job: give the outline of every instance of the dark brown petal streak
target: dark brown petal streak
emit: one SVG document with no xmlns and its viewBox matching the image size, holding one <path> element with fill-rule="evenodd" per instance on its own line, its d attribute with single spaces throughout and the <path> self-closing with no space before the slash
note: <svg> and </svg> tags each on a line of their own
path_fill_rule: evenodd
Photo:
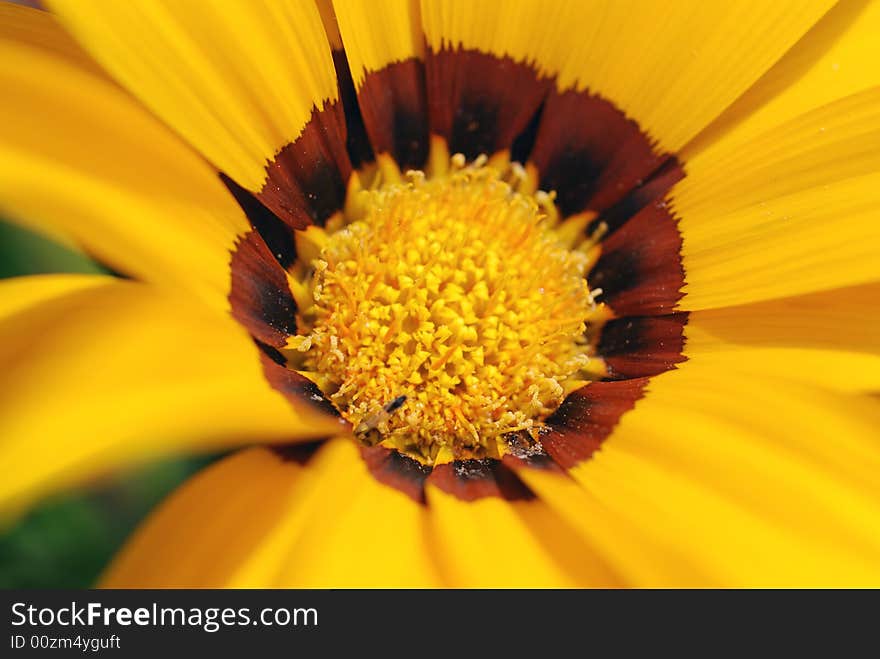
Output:
<svg viewBox="0 0 880 659">
<path fill-rule="evenodd" d="M 458 460 L 451 463 L 435 466 L 426 482 L 451 495 L 466 502 L 490 496 L 498 497 L 508 500 L 529 500 L 536 497 L 529 488 L 515 475 L 513 471 L 497 459 L 468 460 Z"/>
<path fill-rule="evenodd" d="M 569 395 L 557 411 L 545 421 L 547 428 L 541 437 L 541 443 L 548 454 L 562 467 L 569 468 L 590 458 L 610 434 L 622 415 L 633 408 L 636 402 L 643 394 L 649 378 L 636 378 L 613 382 L 595 382 L 585 386 Z"/>
<path fill-rule="evenodd" d="M 339 91 L 343 104 L 346 121 L 347 138 L 346 145 L 352 165 L 356 168 L 374 160 L 374 156 L 363 118 L 358 105 L 357 97 L 346 55 L 344 50 L 338 49 L 333 51 L 333 60 L 337 76 Z"/>
<path fill-rule="evenodd" d="M 283 462 L 293 463 L 305 466 L 312 458 L 322 445 L 322 440 L 317 442 L 297 443 L 273 445 L 271 449 L 276 456 Z"/>
<path fill-rule="evenodd" d="M 683 178 L 685 174 L 683 169 L 677 158 L 671 156 L 642 184 L 634 189 L 613 205 L 604 210 L 590 227 L 588 233 L 602 221 L 608 228 L 606 233 L 609 235 L 618 229 L 627 221 L 652 202 L 661 200 L 674 184 Z"/>
<path fill-rule="evenodd" d="M 546 99 L 530 159 L 540 173 L 540 189 L 557 191 L 557 202 L 564 217 L 584 210 L 601 211 L 615 204 L 659 167 L 669 156 L 657 152 L 636 123 L 628 118 L 609 101 L 585 92 L 553 90 Z"/>
<path fill-rule="evenodd" d="M 287 398 L 294 407 L 301 407 L 304 402 L 325 413 L 335 416 L 339 416 L 339 412 L 312 381 L 282 363 L 269 351 L 263 350 L 260 355 L 264 374 L 269 384 Z M 340 416 L 340 432 L 350 429 L 347 424 L 343 424 Z"/>
<path fill-rule="evenodd" d="M 266 344 L 278 348 L 283 347 L 288 337 L 296 333 L 296 305 L 289 288 L 286 273 L 257 232 L 252 230 L 238 241 L 231 259 L 231 288 L 229 299 L 233 317 L 245 327 L 253 337 Z"/>
<path fill-rule="evenodd" d="M 357 91 L 357 97 L 362 117 L 375 152 L 392 154 L 402 170 L 423 168 L 427 160 L 429 147 L 424 64 L 415 58 L 391 64 L 379 71 L 368 73 Z"/>
<path fill-rule="evenodd" d="M 429 50 L 426 57 L 426 73 L 431 131 L 447 139 L 451 153 L 462 153 L 470 160 L 483 153 L 489 155 L 511 147 L 517 136 L 524 131 L 540 106 L 552 83 L 549 79 L 539 78 L 531 66 L 474 50 L 444 50 L 435 53 Z"/>
<path fill-rule="evenodd" d="M 657 375 L 670 369 L 686 359 L 683 355 L 684 341 L 683 329 L 687 321 L 687 313 L 678 313 L 665 316 L 626 317 L 610 321 L 602 329 L 598 349 L 609 370 L 609 377 L 615 379 L 632 378 Z"/>
<path fill-rule="evenodd" d="M 378 446 L 369 447 L 361 445 L 361 455 L 365 462 L 368 469 L 377 480 L 401 491 L 418 503 L 425 503 L 425 496 L 424 485 L 431 472 L 431 467 L 426 466 L 411 458 L 403 455 L 397 451 Z"/>
<path fill-rule="evenodd" d="M 601 257 L 589 275 L 590 286 L 602 288 L 603 294 L 599 299 L 607 303 L 618 317 L 634 315 L 655 315 L 671 313 L 683 295 L 684 273 L 681 258 L 681 238 L 676 219 L 661 201 L 645 207 L 602 243 Z"/>
<path fill-rule="evenodd" d="M 267 167 L 268 178 L 257 197 L 284 222 L 295 229 L 301 229 L 313 223 L 321 225 L 334 213 L 342 208 L 345 200 L 346 186 L 352 170 L 350 160 L 346 150 L 346 132 L 344 111 L 340 101 L 327 102 L 323 110 L 314 109 L 311 118 L 297 139 L 284 147 Z"/>
<path fill-rule="evenodd" d="M 244 212 L 253 228 L 259 233 L 271 253 L 283 268 L 287 268 L 295 262 L 297 256 L 293 229 L 282 221 L 256 198 L 253 194 L 243 188 L 234 181 L 222 173 L 221 179 L 230 191 Z"/>
<path fill-rule="evenodd" d="M 540 444 L 535 444 L 531 438 L 526 439 L 525 433 L 518 433 L 508 437 L 508 452 L 502 457 L 502 462 L 514 470 L 525 467 L 541 470 L 563 472 L 561 468 Z"/>
</svg>

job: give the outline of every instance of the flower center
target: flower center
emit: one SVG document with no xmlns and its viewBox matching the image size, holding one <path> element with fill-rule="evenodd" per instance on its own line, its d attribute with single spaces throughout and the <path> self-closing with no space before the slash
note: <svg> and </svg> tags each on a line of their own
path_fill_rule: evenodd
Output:
<svg viewBox="0 0 880 659">
<path fill-rule="evenodd" d="M 546 193 L 524 194 L 506 180 L 513 170 L 502 173 L 481 163 L 466 168 L 455 158 L 450 172 L 429 179 L 421 172 L 409 172 L 406 179 L 363 192 L 361 218 L 322 238 L 305 284 L 311 294 L 310 305 L 300 305 L 299 333 L 288 345 L 301 353 L 302 370 L 312 376 L 365 442 L 389 446 L 429 464 L 450 459 L 500 457 L 507 434 L 525 431 L 535 436 L 543 420 L 557 408 L 568 393 L 588 380 L 593 349 L 590 328 L 596 309 L 586 277 L 590 262 L 589 244 L 570 250 L 550 224 L 552 197 Z"/>
</svg>

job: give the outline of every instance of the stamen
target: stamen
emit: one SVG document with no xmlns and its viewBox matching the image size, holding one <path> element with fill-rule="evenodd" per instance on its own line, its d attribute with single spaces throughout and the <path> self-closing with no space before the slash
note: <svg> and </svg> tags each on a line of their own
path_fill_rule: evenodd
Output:
<svg viewBox="0 0 880 659">
<path fill-rule="evenodd" d="M 600 316 L 585 276 L 592 257 L 585 250 L 568 248 L 574 241 L 571 227 L 556 234 L 552 191 L 529 194 L 518 191 L 527 175 L 521 165 L 511 164 L 503 172 L 495 169 L 484 155 L 468 166 L 462 154 L 454 154 L 432 179 L 420 171 L 407 171 L 402 182 L 384 174 L 380 188 L 357 191 L 359 199 L 346 205 L 359 212 L 350 223 L 331 235 L 314 234 L 303 245 L 320 252 L 302 272 L 298 295 L 311 291 L 311 304 L 300 305 L 299 336 L 289 343 L 291 358 L 303 371 L 321 373 L 326 393 L 365 442 L 393 447 L 428 464 L 449 455 L 456 459 L 498 457 L 506 448 L 505 435 L 516 432 L 536 433 L 544 419 L 558 407 L 569 390 L 605 371 L 593 356 L 593 322 Z"/>
</svg>

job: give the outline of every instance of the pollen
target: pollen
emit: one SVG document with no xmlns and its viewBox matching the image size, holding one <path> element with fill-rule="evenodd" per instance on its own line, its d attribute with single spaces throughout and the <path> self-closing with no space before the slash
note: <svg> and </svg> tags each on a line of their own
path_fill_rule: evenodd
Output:
<svg viewBox="0 0 880 659">
<path fill-rule="evenodd" d="M 429 465 L 444 459 L 499 457 L 511 432 L 539 436 L 541 421 L 557 409 L 567 394 L 590 377 L 592 353 L 591 322 L 597 311 L 586 277 L 591 258 L 589 250 L 569 248 L 551 217 L 552 194 L 519 192 L 511 174 L 480 163 L 468 166 L 453 157 L 453 166 L 441 175 L 429 178 L 417 171 L 360 194 L 361 217 L 318 241 L 303 287 L 311 297 L 300 308 L 300 334 L 291 340 L 289 350 L 298 353 L 302 371 L 311 375 L 364 442 L 392 447 Z"/>
</svg>

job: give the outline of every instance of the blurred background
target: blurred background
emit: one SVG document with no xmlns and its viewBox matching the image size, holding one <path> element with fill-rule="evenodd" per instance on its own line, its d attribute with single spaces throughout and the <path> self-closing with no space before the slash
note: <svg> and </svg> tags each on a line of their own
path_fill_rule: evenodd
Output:
<svg viewBox="0 0 880 659">
<path fill-rule="evenodd" d="M 79 588 L 92 586 L 107 563 L 129 534 L 153 507 L 184 480 L 213 459 L 201 457 L 189 459 L 169 460 L 144 466 L 129 473 L 115 474 L 75 491 L 69 491 L 41 502 L 9 527 L 0 527 L 0 588 Z M 0 278 L 43 273 L 99 273 L 104 271 L 91 260 L 66 248 L 0 219 Z"/>
</svg>

